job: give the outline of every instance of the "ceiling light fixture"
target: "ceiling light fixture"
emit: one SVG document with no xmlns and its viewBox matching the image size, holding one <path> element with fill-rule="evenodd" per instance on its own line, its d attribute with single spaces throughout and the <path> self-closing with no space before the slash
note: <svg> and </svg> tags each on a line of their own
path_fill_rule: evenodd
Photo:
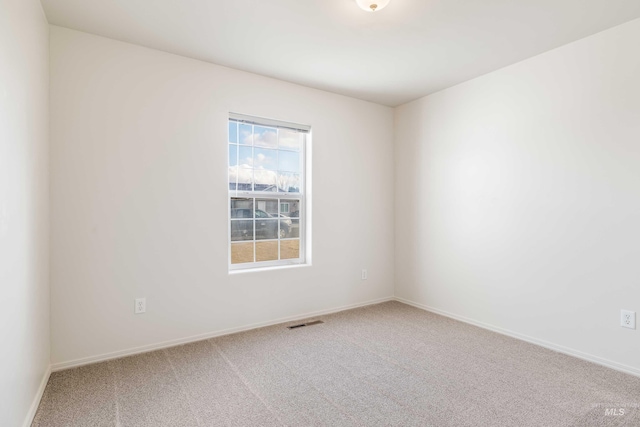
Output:
<svg viewBox="0 0 640 427">
<path fill-rule="evenodd" d="M 379 11 L 385 7 L 389 4 L 390 0 L 356 0 L 359 7 L 366 11 L 371 12 Z"/>
</svg>

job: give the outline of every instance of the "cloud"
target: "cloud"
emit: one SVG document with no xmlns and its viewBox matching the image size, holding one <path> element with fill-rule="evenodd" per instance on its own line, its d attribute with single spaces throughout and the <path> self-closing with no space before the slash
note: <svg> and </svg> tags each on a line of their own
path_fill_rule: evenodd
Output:
<svg viewBox="0 0 640 427">
<path fill-rule="evenodd" d="M 277 181 L 277 172 L 263 169 L 254 169 L 242 167 L 229 167 L 229 182 L 235 182 L 237 178 L 237 182 L 245 184 L 250 183 L 255 179 L 255 182 L 259 184 L 276 185 Z"/>
<path fill-rule="evenodd" d="M 254 134 L 254 146 L 269 147 L 276 148 L 278 144 L 277 134 L 275 129 L 273 130 L 262 128 L 256 126 L 256 130 Z"/>
<path fill-rule="evenodd" d="M 299 150 L 301 145 L 301 133 L 296 131 L 285 129 L 277 129 L 267 128 L 255 125 L 253 134 L 251 133 L 251 129 L 249 126 L 241 125 L 239 139 L 241 144 L 252 145 L 259 147 L 276 148 L 278 147 L 288 149 Z"/>
<path fill-rule="evenodd" d="M 300 188 L 300 178 L 299 174 L 286 173 L 260 169 L 255 169 L 232 166 L 233 167 L 229 167 L 229 182 L 237 182 L 240 184 L 251 184 L 254 179 L 256 184 L 277 186 L 280 189 L 286 191 L 291 188 Z"/>
<path fill-rule="evenodd" d="M 301 143 L 301 134 L 295 131 L 284 129 L 279 129 L 279 145 L 281 148 L 285 148 L 299 150 Z"/>
</svg>

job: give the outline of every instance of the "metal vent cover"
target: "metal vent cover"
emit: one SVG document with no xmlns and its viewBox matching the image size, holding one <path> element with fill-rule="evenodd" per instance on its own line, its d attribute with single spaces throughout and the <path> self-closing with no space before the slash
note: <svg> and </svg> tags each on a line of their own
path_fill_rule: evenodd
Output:
<svg viewBox="0 0 640 427">
<path fill-rule="evenodd" d="M 295 329 L 307 326 L 311 326 L 324 323 L 324 322 L 320 320 L 315 320 L 317 321 L 313 321 L 305 323 L 289 326 L 288 325 L 287 329 Z"/>
</svg>

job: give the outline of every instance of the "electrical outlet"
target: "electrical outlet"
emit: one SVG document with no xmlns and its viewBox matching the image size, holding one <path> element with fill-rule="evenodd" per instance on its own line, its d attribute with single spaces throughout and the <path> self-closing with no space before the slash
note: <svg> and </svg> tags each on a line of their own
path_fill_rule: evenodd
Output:
<svg viewBox="0 0 640 427">
<path fill-rule="evenodd" d="M 146 312 L 146 299 L 144 298 L 138 298 L 136 299 L 135 300 L 135 306 L 134 313 L 137 314 L 142 314 Z"/>
<path fill-rule="evenodd" d="M 367 280 L 368 276 L 367 270 L 365 269 L 363 269 L 361 275 L 361 279 L 363 280 Z"/>
<path fill-rule="evenodd" d="M 621 326 L 627 328 L 634 329 L 636 328 L 635 319 L 635 314 L 637 314 L 633 311 L 625 310 L 621 310 Z"/>
</svg>

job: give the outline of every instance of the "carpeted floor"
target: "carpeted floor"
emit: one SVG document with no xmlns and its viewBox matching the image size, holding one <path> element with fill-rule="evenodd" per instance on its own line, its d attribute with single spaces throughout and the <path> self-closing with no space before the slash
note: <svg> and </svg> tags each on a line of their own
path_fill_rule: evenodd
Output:
<svg viewBox="0 0 640 427">
<path fill-rule="evenodd" d="M 577 426 L 640 426 L 640 379 L 396 302 L 381 304 L 319 317 L 326 323 L 291 330 L 279 325 L 55 373 L 51 376 L 33 426 L 244 426 Z"/>
</svg>

